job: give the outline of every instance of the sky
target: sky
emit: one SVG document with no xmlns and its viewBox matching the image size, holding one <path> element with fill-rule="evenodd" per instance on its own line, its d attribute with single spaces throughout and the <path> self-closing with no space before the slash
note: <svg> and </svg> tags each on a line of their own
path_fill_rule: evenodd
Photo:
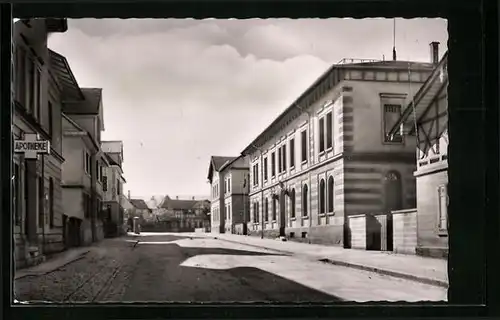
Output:
<svg viewBox="0 0 500 320">
<path fill-rule="evenodd" d="M 48 44 L 51 49 L 65 56 L 80 86 L 103 88 L 104 127 L 103 140 L 122 140 L 124 144 L 124 171 L 127 182 L 124 190 L 130 190 L 132 196 L 148 198 L 153 195 L 208 196 L 210 192 L 207 175 L 211 155 L 236 156 L 309 86 L 317 78 L 332 65 L 344 58 L 377 59 L 392 59 L 393 33 L 393 19 L 249 19 L 245 20 L 143 19 L 77 19 L 68 21 L 69 27 L 66 33 L 50 35 Z M 440 54 L 444 53 L 447 47 L 447 22 L 443 19 L 396 19 L 396 46 L 398 60 L 430 61 L 429 42 L 440 41 Z"/>
</svg>

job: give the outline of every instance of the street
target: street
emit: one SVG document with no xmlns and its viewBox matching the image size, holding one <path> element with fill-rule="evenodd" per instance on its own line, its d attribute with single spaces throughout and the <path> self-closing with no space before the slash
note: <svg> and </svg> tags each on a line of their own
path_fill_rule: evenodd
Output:
<svg viewBox="0 0 500 320">
<path fill-rule="evenodd" d="M 102 244 L 95 246 L 82 258 L 44 275 L 28 276 L 15 280 L 15 296 L 18 301 L 73 302 L 276 302 L 323 302 L 330 303 L 338 301 L 420 301 L 425 300 L 438 301 L 446 299 L 446 289 L 360 270 L 337 266 L 271 251 L 215 239 L 213 235 L 153 233 L 104 240 Z"/>
</svg>

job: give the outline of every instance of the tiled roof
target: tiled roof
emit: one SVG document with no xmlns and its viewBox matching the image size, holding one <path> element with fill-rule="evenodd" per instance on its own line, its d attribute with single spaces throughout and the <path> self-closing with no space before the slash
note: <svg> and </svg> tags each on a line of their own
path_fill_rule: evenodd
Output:
<svg viewBox="0 0 500 320">
<path fill-rule="evenodd" d="M 102 88 L 82 88 L 81 90 L 86 100 L 80 101 L 68 101 L 64 102 L 63 107 L 63 112 L 70 114 L 89 114 L 98 115 L 100 111 L 99 109 L 102 96 Z"/>
<path fill-rule="evenodd" d="M 191 210 L 197 208 L 203 207 L 207 205 L 207 202 L 209 207 L 210 203 L 206 200 L 184 200 L 172 199 L 168 196 L 166 196 L 163 201 L 161 205 L 161 208 L 174 210 Z"/>
<path fill-rule="evenodd" d="M 83 93 L 79 86 L 65 57 L 54 51 L 49 49 L 49 66 L 50 70 L 56 77 L 61 86 L 62 92 L 62 99 L 65 100 L 76 101 L 84 99 Z"/>
<path fill-rule="evenodd" d="M 136 208 L 139 209 L 149 209 L 149 208 L 144 200 L 140 199 L 130 199 L 131 204 Z"/>
<path fill-rule="evenodd" d="M 212 156 L 210 162 L 208 174 L 208 179 L 211 180 L 213 175 L 213 171 L 219 171 L 224 164 L 228 162 L 230 162 L 238 158 L 238 157 L 217 156 Z"/>
</svg>

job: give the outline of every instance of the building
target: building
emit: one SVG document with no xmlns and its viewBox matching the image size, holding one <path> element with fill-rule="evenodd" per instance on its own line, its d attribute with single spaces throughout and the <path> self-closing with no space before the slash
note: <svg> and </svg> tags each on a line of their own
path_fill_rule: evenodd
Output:
<svg viewBox="0 0 500 320">
<path fill-rule="evenodd" d="M 125 211 L 123 201 L 123 186 L 126 182 L 122 168 L 123 160 L 123 141 L 102 141 L 101 146 L 102 154 L 108 165 L 104 170 L 102 178 L 105 187 L 104 196 L 105 236 L 110 237 L 117 236 L 123 233 L 124 215 Z"/>
<path fill-rule="evenodd" d="M 210 207 L 210 202 L 207 200 L 197 200 L 193 197 L 189 200 L 179 199 L 177 196 L 176 199 L 171 199 L 167 194 L 159 206 L 157 220 L 155 228 L 158 230 L 172 232 L 191 232 L 199 228 L 207 229 L 209 225 L 208 214 Z"/>
<path fill-rule="evenodd" d="M 212 187 L 212 197 L 211 212 L 216 212 L 216 214 L 211 216 L 211 230 L 215 233 L 226 233 L 247 234 L 246 224 L 248 217 L 249 208 L 248 193 L 249 187 L 248 180 L 249 172 L 248 159 L 242 156 L 238 157 L 219 157 L 213 156 L 210 161 L 208 177 Z"/>
<path fill-rule="evenodd" d="M 444 258 L 448 256 L 448 194 L 447 190 L 448 178 L 448 98 L 447 91 L 448 83 L 447 60 L 447 51 L 439 62 L 438 43 L 431 43 L 432 63 L 436 66 L 433 72 L 405 109 L 402 115 L 391 130 L 390 135 L 401 131 L 410 138 L 418 141 L 417 149 L 416 170 L 414 174 L 416 178 L 416 209 L 400 212 L 394 212 L 394 230 L 395 250 L 407 253 L 416 253 L 420 255 Z M 418 127 L 415 131 L 415 122 Z"/>
<path fill-rule="evenodd" d="M 61 102 L 72 95 L 67 83 L 62 80 L 63 74 L 52 63 L 47 43 L 48 34 L 66 32 L 67 28 L 67 19 L 21 19 L 13 25 L 13 52 L 14 67 L 12 71 L 13 81 L 13 140 L 26 140 L 31 133 L 35 139 L 50 141 L 50 155 L 39 155 L 37 159 L 26 159 L 24 154 L 14 154 L 13 159 L 13 227 L 15 246 L 15 266 L 18 268 L 42 262 L 44 255 L 64 250 L 63 235 L 64 226 L 61 188 L 60 188 L 62 164 L 65 160 L 62 154 L 61 113 Z"/>
<path fill-rule="evenodd" d="M 102 182 L 99 178 L 102 164 L 98 161 L 101 157 L 100 144 L 101 146 L 101 132 L 104 131 L 103 107 L 102 102 L 102 89 L 98 88 L 79 88 L 80 94 L 79 99 L 65 100 L 63 107 L 63 113 L 82 129 L 86 133 L 80 133 L 80 135 L 86 134 L 91 140 L 93 147 L 84 149 L 78 151 L 81 155 L 81 161 L 76 161 L 82 164 L 79 172 L 84 176 L 90 178 L 90 189 L 84 192 L 84 197 L 88 198 L 85 206 L 90 208 L 88 213 L 90 221 L 91 232 L 90 233 L 92 242 L 101 240 L 104 236 L 102 210 L 103 191 L 102 186 Z M 68 203 L 67 207 L 71 207 L 75 204 L 68 199 Z M 69 151 L 69 143 L 65 143 Z M 74 164 L 68 164 L 69 167 Z"/>
<path fill-rule="evenodd" d="M 402 109 L 419 89 L 433 70 L 433 64 L 427 63 L 400 61 L 358 61 L 345 59 L 334 65 L 321 76 L 253 141 L 243 150 L 242 155 L 249 157 L 250 165 L 250 220 L 248 228 L 250 234 L 268 237 L 286 237 L 293 240 L 339 245 L 349 248 L 356 248 L 376 250 L 392 250 L 392 211 L 415 207 L 415 141 L 398 134 L 391 140 L 388 133 L 401 114 Z"/>
<path fill-rule="evenodd" d="M 138 218 L 141 225 L 146 221 L 147 221 L 149 216 L 151 215 L 152 211 L 147 205 L 145 201 L 142 199 L 131 199 L 129 195 L 129 200 L 133 207 L 131 214 L 128 219 L 134 218 Z M 128 223 L 131 223 L 130 219 Z"/>
</svg>

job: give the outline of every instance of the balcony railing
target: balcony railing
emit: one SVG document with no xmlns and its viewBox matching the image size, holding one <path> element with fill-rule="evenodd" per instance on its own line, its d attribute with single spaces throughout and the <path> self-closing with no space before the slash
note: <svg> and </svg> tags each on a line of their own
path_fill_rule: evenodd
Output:
<svg viewBox="0 0 500 320">
<path fill-rule="evenodd" d="M 336 64 L 338 65 L 349 64 L 362 63 L 366 63 L 381 62 L 385 60 L 370 59 L 366 59 L 350 58 L 343 58 Z"/>
</svg>

